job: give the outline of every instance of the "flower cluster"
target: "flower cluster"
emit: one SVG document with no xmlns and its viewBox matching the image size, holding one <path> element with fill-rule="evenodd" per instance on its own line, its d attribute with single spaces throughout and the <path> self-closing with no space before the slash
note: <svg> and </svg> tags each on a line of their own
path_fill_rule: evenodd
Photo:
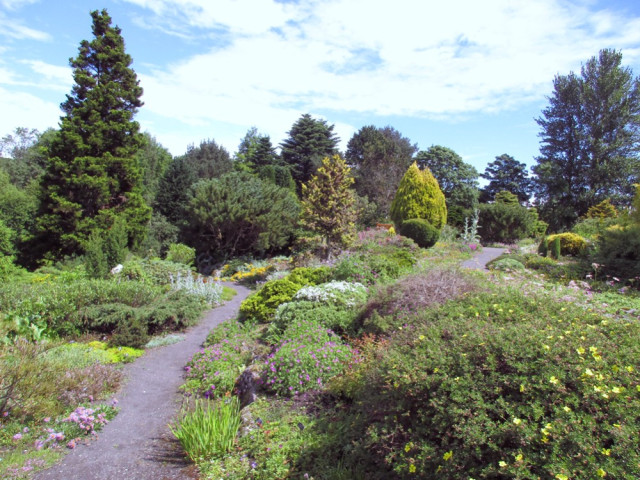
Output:
<svg viewBox="0 0 640 480">
<path fill-rule="evenodd" d="M 104 413 L 99 413 L 95 410 L 87 407 L 80 406 L 66 418 L 62 421 L 74 423 L 87 434 L 95 434 L 95 429 L 104 426 L 108 421 Z"/>
<path fill-rule="evenodd" d="M 328 304 L 338 304 L 349 307 L 355 306 L 358 303 L 366 300 L 367 292 L 367 288 L 360 283 L 353 283 L 342 281 L 334 281 L 316 286 L 306 286 L 299 290 L 293 298 L 294 301 L 304 300 Z"/>
</svg>

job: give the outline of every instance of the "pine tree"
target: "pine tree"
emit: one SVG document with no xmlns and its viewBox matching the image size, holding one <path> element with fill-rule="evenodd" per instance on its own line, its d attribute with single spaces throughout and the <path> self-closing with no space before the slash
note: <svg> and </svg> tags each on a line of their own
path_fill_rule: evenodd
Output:
<svg viewBox="0 0 640 480">
<path fill-rule="evenodd" d="M 331 156 L 337 153 L 338 138 L 333 131 L 334 125 L 328 126 L 325 120 L 315 120 L 308 114 L 303 114 L 296 122 L 288 133 L 290 137 L 281 143 L 281 155 L 283 162 L 291 168 L 292 175 L 299 188 L 303 183 L 307 183 L 324 157 Z"/>
<path fill-rule="evenodd" d="M 130 67 L 132 59 L 125 51 L 121 30 L 111 26 L 111 19 L 106 10 L 92 12 L 94 39 L 90 42 L 84 39 L 80 44 L 78 57 L 70 60 L 75 84 L 61 107 L 65 115 L 61 119 L 60 130 L 50 149 L 50 156 L 42 183 L 41 211 L 38 226 L 40 247 L 54 257 L 81 253 L 91 233 L 107 230 L 118 215 L 126 222 L 129 245 L 136 245 L 144 238 L 146 225 L 151 213 L 141 194 L 141 177 L 135 155 L 143 142 L 138 123 L 132 119 L 142 103 L 140 99 L 142 91 L 134 71 Z"/>
<path fill-rule="evenodd" d="M 418 218 L 426 220 L 439 231 L 446 224 L 447 212 L 444 194 L 441 191 L 437 181 L 428 168 L 420 170 L 415 161 L 409 168 L 400 182 L 398 189 L 391 205 L 391 219 L 399 228 L 405 220 Z"/>
<path fill-rule="evenodd" d="M 356 214 L 354 193 L 351 188 L 354 182 L 350 173 L 350 169 L 339 155 L 323 158 L 322 165 L 308 183 L 302 185 L 302 222 L 306 227 L 319 234 L 324 240 L 327 255 L 335 247 L 348 246 L 355 236 L 355 228 Z"/>
</svg>

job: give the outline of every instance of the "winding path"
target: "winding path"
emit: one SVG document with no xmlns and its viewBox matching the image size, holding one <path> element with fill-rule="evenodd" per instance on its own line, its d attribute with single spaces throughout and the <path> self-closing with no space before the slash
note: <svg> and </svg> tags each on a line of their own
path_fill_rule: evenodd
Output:
<svg viewBox="0 0 640 480">
<path fill-rule="evenodd" d="M 193 465 L 186 461 L 182 449 L 169 430 L 168 424 L 174 417 L 181 401 L 181 395 L 178 390 L 183 381 L 184 366 L 190 358 L 201 346 L 210 330 L 225 320 L 236 317 L 240 304 L 251 292 L 247 288 L 233 284 L 238 293 L 231 301 L 210 311 L 200 323 L 186 331 L 184 340 L 176 344 L 149 350 L 139 359 L 125 368 L 127 381 L 119 395 L 120 412 L 99 434 L 97 440 L 77 448 L 69 453 L 60 464 L 36 474 L 35 480 L 173 480 L 196 479 L 197 473 Z M 503 253 L 504 249 L 486 247 L 471 259 L 462 263 L 463 268 L 484 269 L 488 262 Z"/>
<path fill-rule="evenodd" d="M 487 263 L 503 254 L 506 250 L 504 248 L 488 247 L 483 247 L 481 251 L 477 253 L 470 259 L 463 262 L 461 266 L 465 268 L 481 270 L 486 270 Z"/>
<path fill-rule="evenodd" d="M 183 342 L 148 350 L 143 357 L 125 367 L 127 382 L 118 395 L 120 412 L 99 434 L 98 439 L 85 446 L 80 446 L 66 455 L 61 463 L 36 475 L 35 480 L 158 480 L 197 479 L 194 467 L 185 461 L 182 449 L 169 430 L 168 425 L 178 409 L 182 398 L 177 389 L 183 382 L 184 367 L 191 357 L 201 346 L 211 329 L 226 320 L 236 317 L 240 303 L 251 291 L 237 284 L 232 287 L 239 293 L 229 302 L 208 312 L 198 325 L 187 330 Z"/>
</svg>

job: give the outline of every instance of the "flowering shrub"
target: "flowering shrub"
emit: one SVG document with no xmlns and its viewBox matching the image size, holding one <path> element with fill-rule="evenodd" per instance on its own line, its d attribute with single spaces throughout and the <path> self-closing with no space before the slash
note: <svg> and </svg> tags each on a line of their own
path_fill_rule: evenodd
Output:
<svg viewBox="0 0 640 480">
<path fill-rule="evenodd" d="M 347 364 L 353 356 L 353 352 L 350 347 L 340 342 L 339 338 L 329 330 L 311 321 L 301 321 L 293 323 L 285 332 L 284 339 L 265 362 L 267 385 L 273 391 L 281 395 L 293 395 L 313 389 L 321 389 L 327 380 L 343 372 Z"/>
<path fill-rule="evenodd" d="M 66 418 L 61 421 L 75 423 L 86 435 L 95 434 L 95 430 L 100 428 L 105 425 L 108 421 L 105 414 L 90 408 L 80 406 Z"/>
<path fill-rule="evenodd" d="M 385 478 L 403 478 L 412 473 L 421 478 L 429 478 L 437 470 L 443 478 L 460 478 L 459 473 L 464 472 L 465 478 L 600 478 L 638 478 L 640 474 L 640 452 L 637 448 L 637 432 L 640 427 L 640 418 L 633 413 L 640 409 L 640 378 L 637 368 L 639 324 L 598 315 L 566 302 L 559 302 L 547 296 L 528 296 L 516 289 L 468 296 L 416 315 L 410 325 L 394 334 L 385 353 L 362 377 L 363 390 L 354 397 L 352 415 L 361 417 L 362 424 L 351 433 L 356 448 L 369 453 L 369 459 L 384 459 L 370 468 L 371 472 L 388 470 Z"/>
<path fill-rule="evenodd" d="M 197 352 L 187 364 L 185 368 L 187 381 L 183 386 L 184 390 L 201 394 L 209 398 L 222 397 L 232 392 L 237 378 L 251 358 L 251 352 L 243 347 L 241 338 L 232 337 L 206 347 Z"/>
<path fill-rule="evenodd" d="M 341 281 L 334 281 L 316 286 L 308 286 L 304 287 L 297 292 L 293 298 L 293 301 L 302 301 L 304 300 L 319 303 L 347 307 L 353 307 L 365 301 L 367 296 L 367 290 L 365 286 L 359 283 L 352 283 Z"/>
</svg>

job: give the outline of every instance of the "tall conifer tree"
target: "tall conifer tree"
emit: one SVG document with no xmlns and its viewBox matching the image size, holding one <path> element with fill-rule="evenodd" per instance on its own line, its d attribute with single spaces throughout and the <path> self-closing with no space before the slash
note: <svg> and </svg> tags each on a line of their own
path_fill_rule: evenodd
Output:
<svg viewBox="0 0 640 480">
<path fill-rule="evenodd" d="M 93 40 L 80 42 L 78 57 L 70 60 L 75 83 L 61 108 L 65 114 L 61 119 L 59 133 L 50 150 L 50 155 L 42 185 L 42 197 L 40 217 L 38 223 L 40 247 L 54 258 L 82 252 L 90 234 L 109 229 L 118 215 L 125 221 L 129 245 L 134 245 L 142 240 L 151 211 L 141 196 L 141 177 L 135 156 L 143 142 L 138 123 L 132 119 L 142 103 L 142 90 L 134 70 L 130 68 L 133 59 L 125 52 L 124 40 L 118 27 L 112 27 L 111 19 L 106 10 L 91 12 Z"/>
</svg>

